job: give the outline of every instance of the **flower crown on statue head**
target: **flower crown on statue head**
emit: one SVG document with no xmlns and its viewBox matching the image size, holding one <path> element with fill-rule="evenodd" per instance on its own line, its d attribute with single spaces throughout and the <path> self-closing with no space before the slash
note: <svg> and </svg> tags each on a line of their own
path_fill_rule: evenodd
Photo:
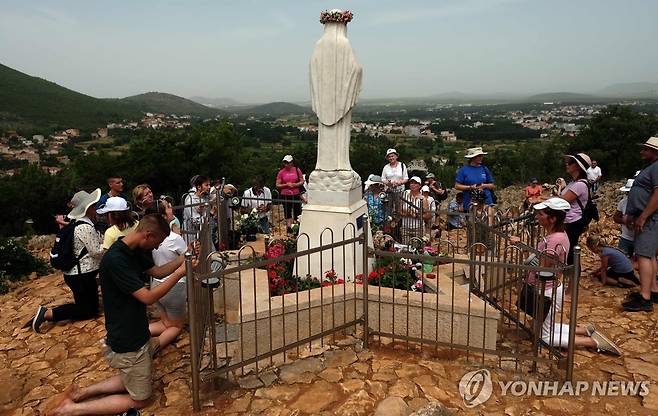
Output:
<svg viewBox="0 0 658 416">
<path fill-rule="evenodd" d="M 329 11 L 325 10 L 326 11 L 321 12 L 320 19 L 320 23 L 324 24 L 329 23 L 339 23 L 346 24 L 351 21 L 353 17 L 353 13 L 348 10 L 343 11 L 338 9 L 334 9 Z"/>
</svg>

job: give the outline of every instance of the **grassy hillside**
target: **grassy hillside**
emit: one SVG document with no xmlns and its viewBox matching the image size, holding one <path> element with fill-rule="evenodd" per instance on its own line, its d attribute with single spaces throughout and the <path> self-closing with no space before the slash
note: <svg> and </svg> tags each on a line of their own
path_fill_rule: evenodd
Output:
<svg viewBox="0 0 658 416">
<path fill-rule="evenodd" d="M 102 126 L 109 121 L 121 120 L 125 118 L 138 118 L 140 113 L 137 107 L 120 102 L 99 99 L 76 92 L 41 78 L 33 77 L 0 64 L 0 130 L 13 129 L 45 129 L 79 127 L 84 129 Z"/>
<path fill-rule="evenodd" d="M 210 108 L 178 96 L 164 93 L 151 92 L 121 99 L 100 99 L 79 93 L 38 77 L 34 77 L 0 64 L 0 134 L 6 130 L 17 130 L 22 133 L 39 132 L 45 133 L 56 129 L 77 128 L 89 130 L 103 126 L 109 122 L 140 119 L 143 112 L 160 112 L 168 114 L 188 114 L 203 117 L 212 117 L 222 113 L 218 109 Z"/>
<path fill-rule="evenodd" d="M 309 108 L 286 102 L 273 102 L 265 104 L 251 107 L 236 108 L 232 110 L 241 114 L 268 115 L 275 116 L 298 115 L 311 114 L 311 109 Z"/>
<path fill-rule="evenodd" d="M 118 100 L 119 101 L 139 108 L 143 111 L 150 112 L 161 112 L 167 114 L 174 114 L 181 115 L 185 114 L 203 117 L 213 117 L 223 112 L 215 108 L 208 107 L 190 100 L 175 95 L 158 92 L 149 92 L 142 94 L 128 97 Z"/>
</svg>

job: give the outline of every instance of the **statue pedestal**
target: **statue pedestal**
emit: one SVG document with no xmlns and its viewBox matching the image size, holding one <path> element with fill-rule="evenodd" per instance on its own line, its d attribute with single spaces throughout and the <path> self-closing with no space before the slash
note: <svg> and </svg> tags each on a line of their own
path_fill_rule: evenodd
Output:
<svg viewBox="0 0 658 416">
<path fill-rule="evenodd" d="M 297 252 L 343 241 L 347 239 L 360 236 L 363 232 L 363 223 L 367 217 L 367 204 L 362 198 L 361 188 L 349 190 L 348 192 L 309 190 L 309 203 L 303 207 L 297 246 Z M 302 277 L 309 274 L 320 279 L 330 270 L 334 268 L 337 277 L 351 282 L 357 274 L 364 273 L 363 268 L 363 247 L 357 243 L 352 243 L 347 245 L 324 250 L 320 252 L 298 258 L 295 264 L 294 273 Z M 372 237 L 368 235 L 368 244 L 372 246 Z"/>
</svg>

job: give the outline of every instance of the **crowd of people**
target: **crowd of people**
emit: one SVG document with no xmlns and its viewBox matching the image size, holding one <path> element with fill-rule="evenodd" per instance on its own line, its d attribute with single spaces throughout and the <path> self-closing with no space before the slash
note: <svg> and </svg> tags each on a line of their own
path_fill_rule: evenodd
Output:
<svg viewBox="0 0 658 416">
<path fill-rule="evenodd" d="M 193 232 L 205 218 L 218 218 L 216 199 L 220 196 L 228 201 L 237 196 L 237 188 L 227 183 L 212 183 L 208 176 L 198 175 L 191 179 L 189 191 L 181 198 L 182 218 L 176 216 L 173 197 L 157 197 L 147 183 L 133 187 L 130 200 L 125 192 L 123 179 L 116 175 L 107 179 L 108 191 L 77 192 L 69 202 L 70 212 L 65 216 L 57 216 L 55 221 L 70 235 L 74 266 L 63 271 L 65 282 L 73 294 L 73 303 L 53 307 L 39 306 L 30 323 L 36 333 L 48 322 L 91 319 L 99 314 L 99 281 L 102 295 L 107 335 L 104 340 L 110 364 L 120 375 L 85 388 L 71 386 L 52 414 L 116 413 L 145 406 L 152 393 L 152 361 L 159 351 L 175 340 L 184 326 L 186 311 L 184 252 L 197 252 L 197 235 Z M 455 174 L 454 195 L 448 204 L 448 221 L 441 225 L 436 214 L 438 204 L 448 198 L 450 192 L 430 173 L 423 178 L 410 174 L 395 148 L 388 149 L 381 175 L 370 175 L 365 183 L 364 198 L 368 204 L 370 221 L 377 227 L 390 220 L 390 206 L 399 217 L 399 237 L 404 239 L 427 234 L 444 226 L 449 230 L 464 228 L 468 213 L 478 209 L 490 215 L 496 200 L 494 176 L 483 162 L 486 154 L 480 146 L 465 151 L 466 162 Z M 618 247 L 611 247 L 592 234 L 587 240 L 588 248 L 601 257 L 601 268 L 594 274 L 602 283 L 631 287 L 640 284 L 640 291 L 631 293 L 623 305 L 625 311 L 651 311 L 658 300 L 656 257 L 658 246 L 658 159 L 658 138 L 652 137 L 642 145 L 640 155 L 649 164 L 619 190 L 627 195 L 618 205 L 614 220 L 622 226 Z M 524 190 L 526 207 L 534 212 L 538 222 L 545 230 L 545 237 L 536 248 L 553 260 L 572 264 L 574 249 L 592 219 L 590 206 L 602 177 L 600 168 L 584 153 L 564 155 L 564 166 L 569 182 L 559 178 L 549 198 L 545 197 L 537 179 L 533 178 Z M 293 155 L 286 155 L 275 182 L 282 200 L 284 217 L 288 232 L 301 214 L 301 205 L 306 199 L 305 174 L 295 165 Z M 237 201 L 227 204 L 226 218 L 254 213 L 258 221 L 258 232 L 271 232 L 272 192 L 259 176 Z M 554 321 L 571 289 L 555 290 L 564 282 L 558 279 L 544 286 L 542 294 L 550 299 L 551 307 L 543 322 L 542 339 L 552 345 L 566 346 L 570 327 Z M 592 326 L 575 327 L 577 344 L 619 354 L 617 347 Z M 145 306 L 156 304 L 160 313 L 158 322 L 149 322 Z M 525 283 L 538 289 L 537 275 L 529 273 Z M 634 261 L 639 269 L 639 279 L 634 273 Z M 220 224 L 214 223 L 215 237 Z"/>
</svg>

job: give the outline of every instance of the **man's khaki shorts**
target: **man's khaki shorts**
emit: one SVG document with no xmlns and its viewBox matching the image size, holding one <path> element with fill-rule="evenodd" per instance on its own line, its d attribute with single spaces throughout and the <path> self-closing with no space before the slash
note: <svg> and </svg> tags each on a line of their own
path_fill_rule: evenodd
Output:
<svg viewBox="0 0 658 416">
<path fill-rule="evenodd" d="M 140 401 L 148 399 L 152 394 L 152 344 L 150 340 L 137 351 L 124 353 L 117 353 L 110 351 L 107 357 L 111 367 L 120 371 L 120 376 L 125 388 L 132 399 L 136 401 Z"/>
</svg>

